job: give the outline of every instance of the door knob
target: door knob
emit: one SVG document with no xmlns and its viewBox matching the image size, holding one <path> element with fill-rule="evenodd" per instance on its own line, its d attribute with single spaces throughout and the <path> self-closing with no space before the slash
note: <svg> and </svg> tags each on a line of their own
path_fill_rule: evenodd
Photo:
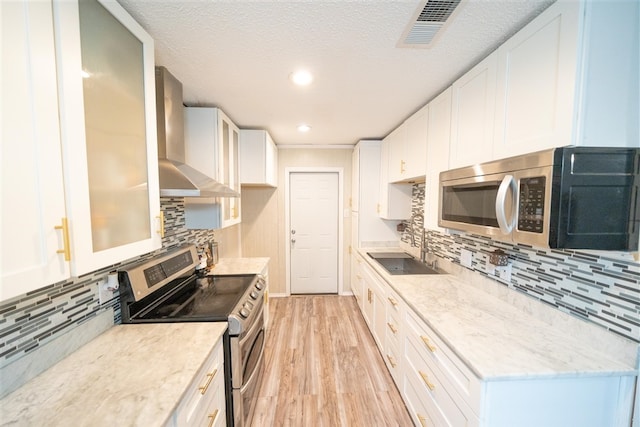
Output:
<svg viewBox="0 0 640 427">
<path fill-rule="evenodd" d="M 291 232 L 292 235 L 295 235 L 296 233 L 296 231 L 292 229 Z"/>
<path fill-rule="evenodd" d="M 291 242 L 292 244 L 296 242 L 296 240 L 295 239 L 291 239 Z"/>
</svg>

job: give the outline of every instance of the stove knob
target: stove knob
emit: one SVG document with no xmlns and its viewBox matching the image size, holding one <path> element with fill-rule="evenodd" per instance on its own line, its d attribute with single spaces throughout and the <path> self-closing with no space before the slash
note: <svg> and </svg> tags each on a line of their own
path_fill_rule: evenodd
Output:
<svg viewBox="0 0 640 427">
<path fill-rule="evenodd" d="M 242 308 L 239 312 L 240 316 L 244 318 L 244 319 L 248 318 L 249 314 L 250 314 L 248 310 L 246 308 Z"/>
<path fill-rule="evenodd" d="M 255 284 L 255 288 L 259 290 L 262 290 L 264 287 L 264 283 L 262 282 L 258 282 Z"/>
<path fill-rule="evenodd" d="M 255 300 L 257 300 L 258 296 L 258 293 L 256 291 L 252 291 L 250 294 L 251 298 Z"/>
</svg>

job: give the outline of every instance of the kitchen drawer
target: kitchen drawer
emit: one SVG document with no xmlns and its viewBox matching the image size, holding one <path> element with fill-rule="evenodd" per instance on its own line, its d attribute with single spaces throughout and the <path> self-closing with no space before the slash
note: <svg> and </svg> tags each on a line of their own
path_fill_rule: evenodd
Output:
<svg viewBox="0 0 640 427">
<path fill-rule="evenodd" d="M 387 346 L 384 353 L 384 358 L 388 369 L 391 374 L 394 381 L 399 390 L 401 389 L 402 371 L 402 366 L 403 358 L 400 354 L 399 349 L 391 346 Z"/>
<path fill-rule="evenodd" d="M 404 311 L 404 306 L 403 301 L 395 291 L 389 286 L 387 286 L 387 313 L 393 313 L 398 320 L 402 319 L 402 314 Z"/>
<path fill-rule="evenodd" d="M 408 309 L 406 313 L 405 344 L 405 351 L 408 351 L 409 343 L 413 345 L 424 361 L 429 365 L 431 370 L 440 374 L 440 380 L 448 390 L 458 394 L 477 415 L 480 411 L 481 384 L 478 379 L 471 371 L 446 345 L 414 312 Z"/>
<path fill-rule="evenodd" d="M 461 427 L 476 426 L 478 422 L 474 413 L 459 396 L 451 394 L 451 389 L 442 382 L 442 374 L 432 369 L 424 358 L 420 343 L 408 338 L 405 349 L 405 367 L 406 377 L 419 382 L 413 386 L 419 391 L 418 395 L 424 406 L 429 412 L 433 420 L 439 425 L 454 427 Z"/>
<path fill-rule="evenodd" d="M 215 346 L 208 358 L 195 376 L 193 381 L 187 389 L 175 413 L 175 426 L 180 427 L 185 426 L 210 426 L 213 417 L 214 425 L 226 425 L 224 379 L 222 339 Z"/>
<path fill-rule="evenodd" d="M 404 379 L 402 390 L 402 394 L 408 411 L 416 426 L 425 427 L 430 427 L 437 426 L 430 414 L 434 411 L 429 411 L 425 405 L 423 394 L 422 387 L 418 380 L 414 378 L 414 375 L 408 375 L 412 373 L 405 370 Z"/>
<path fill-rule="evenodd" d="M 401 328 L 400 324 L 396 320 L 389 316 L 387 316 L 386 329 L 386 347 L 391 347 L 395 349 L 399 354 L 402 347 L 402 337 L 400 328 Z"/>
</svg>

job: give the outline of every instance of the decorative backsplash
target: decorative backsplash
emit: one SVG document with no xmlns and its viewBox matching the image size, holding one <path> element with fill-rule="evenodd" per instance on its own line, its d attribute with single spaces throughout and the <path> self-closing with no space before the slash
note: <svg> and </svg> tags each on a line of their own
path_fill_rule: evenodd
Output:
<svg viewBox="0 0 640 427">
<path fill-rule="evenodd" d="M 108 273 L 133 263 L 150 258 L 186 243 L 201 245 L 214 238 L 213 230 L 189 230 L 185 228 L 184 211 L 184 198 L 161 198 L 161 207 L 165 215 L 165 236 L 162 241 L 162 248 L 157 251 L 113 265 L 77 278 L 72 278 L 5 301 L 0 302 L 0 368 L 94 317 L 99 313 L 113 307 L 115 324 L 121 323 L 118 293 L 114 292 L 114 298 L 100 306 L 98 294 L 98 282 L 105 279 Z"/>
<path fill-rule="evenodd" d="M 520 244 L 516 245 L 492 240 L 488 238 L 465 233 L 457 234 L 447 234 L 434 230 L 427 230 L 428 245 L 431 252 L 459 265 L 462 248 L 471 251 L 473 255 L 472 269 L 481 274 L 564 312 L 603 327 L 614 333 L 640 343 L 640 264 L 634 261 L 629 254 L 618 252 L 559 250 L 538 248 Z M 508 254 L 512 270 L 510 282 L 490 275 L 489 254 L 496 249 L 501 249 Z M 424 183 L 413 185 L 412 215 L 423 214 L 424 204 Z M 418 215 L 415 222 L 415 246 L 420 246 L 422 238 L 422 220 Z M 411 229 L 406 221 L 407 227 L 401 238 L 404 242 L 411 244 Z"/>
</svg>

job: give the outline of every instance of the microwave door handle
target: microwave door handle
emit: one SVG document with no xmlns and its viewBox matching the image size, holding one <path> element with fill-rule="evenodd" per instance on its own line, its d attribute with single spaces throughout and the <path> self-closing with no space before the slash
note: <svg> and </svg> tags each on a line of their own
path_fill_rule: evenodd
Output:
<svg viewBox="0 0 640 427">
<path fill-rule="evenodd" d="M 513 228 L 512 220 L 506 217 L 506 199 L 508 191 L 515 182 L 513 175 L 505 175 L 499 187 L 495 204 L 496 216 L 499 227 L 503 234 L 510 234 Z"/>
</svg>

